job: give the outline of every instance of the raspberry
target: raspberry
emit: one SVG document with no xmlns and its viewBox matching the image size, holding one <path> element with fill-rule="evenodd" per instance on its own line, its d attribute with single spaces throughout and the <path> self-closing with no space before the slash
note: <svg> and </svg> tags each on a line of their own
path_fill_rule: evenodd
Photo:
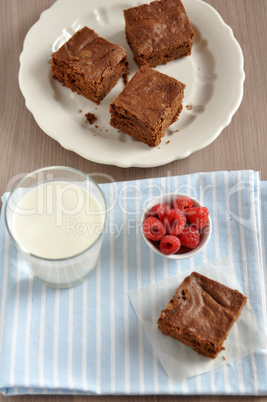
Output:
<svg viewBox="0 0 267 402">
<path fill-rule="evenodd" d="M 178 209 L 184 212 L 190 208 L 193 207 L 193 200 L 190 198 L 186 196 L 181 196 L 177 198 L 176 198 L 173 203 L 173 208 Z"/>
<path fill-rule="evenodd" d="M 176 252 L 180 249 L 181 245 L 180 239 L 178 237 L 170 235 L 166 235 L 161 239 L 159 247 L 161 252 L 164 254 L 168 255 L 172 254 Z"/>
<path fill-rule="evenodd" d="M 151 216 L 150 215 L 143 223 L 143 231 L 147 238 L 148 238 L 155 241 L 161 240 L 165 233 L 165 229 L 163 224 L 158 218 Z"/>
<path fill-rule="evenodd" d="M 209 213 L 208 209 L 205 207 L 192 207 L 194 208 L 189 208 L 187 212 L 187 216 L 190 221 L 196 228 L 201 229 L 206 225 L 208 219 Z"/>
<path fill-rule="evenodd" d="M 166 232 L 171 235 L 176 236 L 180 234 L 183 230 L 185 226 L 186 222 L 186 218 L 184 214 L 179 210 L 175 209 L 171 209 L 167 214 L 165 217 L 163 222 L 165 227 Z"/>
<path fill-rule="evenodd" d="M 181 245 L 185 246 L 191 249 L 194 249 L 199 245 L 200 241 L 200 234 L 198 230 L 194 226 L 190 225 L 191 226 L 185 226 L 185 227 L 183 231 L 179 236 L 180 242 L 181 240 Z"/>
<path fill-rule="evenodd" d="M 162 220 L 163 220 L 167 213 L 171 208 L 167 204 L 163 203 L 159 203 L 152 207 L 149 214 L 153 216 L 158 215 L 159 219 Z"/>
</svg>

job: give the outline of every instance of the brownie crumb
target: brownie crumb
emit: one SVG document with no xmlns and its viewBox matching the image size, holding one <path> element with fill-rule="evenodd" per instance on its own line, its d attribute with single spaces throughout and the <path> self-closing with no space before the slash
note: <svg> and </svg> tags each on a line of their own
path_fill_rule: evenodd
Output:
<svg viewBox="0 0 267 402">
<path fill-rule="evenodd" d="M 188 110 L 192 110 L 193 106 L 191 105 L 186 105 L 186 109 Z"/>
<path fill-rule="evenodd" d="M 170 143 L 170 140 L 169 140 L 165 143 L 168 144 Z"/>
<path fill-rule="evenodd" d="M 95 114 L 89 112 L 85 114 L 86 119 L 89 124 L 91 124 L 98 119 L 97 118 L 95 115 Z"/>
<path fill-rule="evenodd" d="M 123 77 L 124 86 L 125 84 L 126 86 L 129 82 L 129 79 L 128 74 L 125 74 Z"/>
<path fill-rule="evenodd" d="M 82 110 L 80 108 L 79 113 L 82 113 Z"/>
<path fill-rule="evenodd" d="M 98 125 L 94 125 L 96 126 L 94 127 L 98 129 Z"/>
</svg>

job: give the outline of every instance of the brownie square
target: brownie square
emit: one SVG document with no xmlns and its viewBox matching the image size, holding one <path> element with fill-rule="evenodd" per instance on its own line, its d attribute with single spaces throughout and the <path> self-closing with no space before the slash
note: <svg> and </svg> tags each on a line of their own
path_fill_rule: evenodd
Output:
<svg viewBox="0 0 267 402">
<path fill-rule="evenodd" d="M 124 77 L 126 83 L 128 71 L 128 60 L 126 51 L 121 46 L 112 43 L 100 37 L 92 30 L 87 27 L 85 27 L 78 31 L 57 51 L 52 56 L 52 69 L 53 77 L 72 90 L 98 104 L 116 84 L 120 77 Z"/>
<path fill-rule="evenodd" d="M 120 94 L 113 101 L 110 106 L 111 119 L 110 124 L 114 127 L 147 144 L 150 146 L 157 146 L 161 142 L 161 138 L 165 135 L 165 131 L 170 124 L 177 120 L 182 108 L 182 101 L 184 94 L 185 85 L 174 78 L 161 73 L 146 66 L 142 66 L 136 73 Z"/>
<path fill-rule="evenodd" d="M 133 52 L 136 61 L 139 66 L 144 65 L 154 67 L 160 64 L 165 64 L 170 61 L 177 58 L 186 56 L 191 54 L 194 33 L 183 5 L 180 0 L 161 0 L 138 6 L 124 10 L 125 28 L 126 38 Z"/>
<path fill-rule="evenodd" d="M 162 312 L 158 322 L 158 327 L 163 333 L 176 339 L 191 347 L 198 353 L 210 358 L 214 359 L 223 348 L 223 344 L 232 326 L 240 314 L 242 309 L 246 302 L 246 297 L 236 290 L 231 289 L 222 284 L 197 273 L 193 272 L 190 276 L 186 277 L 182 283 L 177 289 L 173 298 Z"/>
</svg>

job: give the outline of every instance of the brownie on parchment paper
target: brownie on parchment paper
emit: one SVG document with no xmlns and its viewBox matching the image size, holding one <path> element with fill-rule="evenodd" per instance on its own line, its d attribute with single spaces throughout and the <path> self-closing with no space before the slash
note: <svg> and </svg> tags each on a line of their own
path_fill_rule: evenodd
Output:
<svg viewBox="0 0 267 402">
<path fill-rule="evenodd" d="M 175 293 L 173 298 L 162 312 L 158 321 L 158 327 L 164 334 L 172 337 L 180 341 L 194 349 L 197 353 L 213 359 L 217 357 L 218 353 L 224 348 L 223 343 L 227 337 L 232 326 L 239 316 L 247 300 L 243 294 L 226 286 L 197 273 L 193 272 L 191 275 L 186 277 Z"/>
</svg>

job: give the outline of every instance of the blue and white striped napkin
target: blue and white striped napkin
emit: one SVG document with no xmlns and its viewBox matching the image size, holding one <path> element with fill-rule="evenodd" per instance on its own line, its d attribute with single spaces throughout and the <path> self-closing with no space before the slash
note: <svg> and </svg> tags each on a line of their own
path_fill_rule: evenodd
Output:
<svg viewBox="0 0 267 402">
<path fill-rule="evenodd" d="M 262 348 L 232 363 L 174 383 L 170 380 L 155 352 L 130 302 L 129 293 L 185 271 L 226 256 L 231 258 L 239 284 L 248 298 L 259 325 L 267 330 L 266 299 L 266 260 L 264 251 L 267 247 L 267 182 L 260 182 L 258 171 L 225 171 L 115 183 L 101 184 L 109 205 L 108 221 L 100 259 L 97 268 L 87 281 L 73 289 L 59 290 L 46 287 L 30 276 L 26 264 L 20 258 L 5 229 L 2 209 L 0 229 L 0 391 L 4 394 L 114 394 L 235 394 L 259 395 L 267 394 L 267 350 Z M 140 231 L 140 218 L 144 207 L 150 199 L 163 193 L 175 191 L 185 193 L 198 199 L 209 209 L 213 225 L 212 237 L 204 251 L 189 260 L 176 261 L 163 258 L 151 251 L 142 239 Z M 3 206 L 6 200 L 6 193 L 3 197 Z"/>
</svg>

